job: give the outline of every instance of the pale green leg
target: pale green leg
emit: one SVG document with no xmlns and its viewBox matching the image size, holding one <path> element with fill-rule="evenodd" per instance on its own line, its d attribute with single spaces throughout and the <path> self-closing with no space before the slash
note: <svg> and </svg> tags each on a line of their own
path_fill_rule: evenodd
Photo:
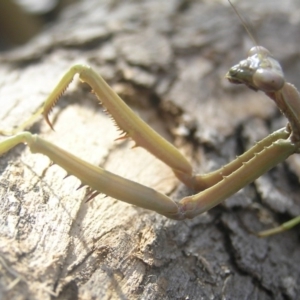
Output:
<svg viewBox="0 0 300 300">
<path fill-rule="evenodd" d="M 260 237 L 264 237 L 280 233 L 290 229 L 299 224 L 300 224 L 300 216 L 299 216 L 292 219 L 291 220 L 284 223 L 277 227 L 267 230 L 259 232 L 258 235 Z"/>
<path fill-rule="evenodd" d="M 248 162 L 243 162 L 241 167 L 234 171 L 229 176 L 223 176 L 223 179 L 211 187 L 197 194 L 183 198 L 180 203 L 184 209 L 186 217 L 191 218 L 210 209 L 219 204 L 233 194 L 262 175 L 294 153 L 298 146 L 287 140 L 279 140 L 274 142 L 269 146 L 264 147 L 262 151 L 255 154 Z"/>
<path fill-rule="evenodd" d="M 24 131 L 27 127 L 28 128 L 34 124 L 41 115 L 43 112 L 44 108 L 42 107 L 36 112 L 27 120 L 16 128 L 11 130 L 12 131 L 5 131 L 0 129 L 0 135 L 8 136 L 15 135 L 19 133 Z"/>
<path fill-rule="evenodd" d="M 99 99 L 113 117 L 117 124 L 124 132 L 124 137 L 130 137 L 135 141 L 136 145 L 144 148 L 171 167 L 178 178 L 190 187 L 197 187 L 205 190 L 195 195 L 183 198 L 179 203 L 175 203 L 168 197 L 154 190 L 111 173 L 101 168 L 92 165 L 29 132 L 22 132 L 7 139 L 0 143 L 0 156 L 20 143 L 27 143 L 33 153 L 41 153 L 47 156 L 55 163 L 59 165 L 72 175 L 80 179 L 84 185 L 88 185 L 95 191 L 144 208 L 153 210 L 168 217 L 176 219 L 192 218 L 201 213 L 217 205 L 240 189 L 254 180 L 296 151 L 299 147 L 288 139 L 289 133 L 284 129 L 280 130 L 266 138 L 231 163 L 207 176 L 195 176 L 189 163 L 177 149 L 159 135 L 134 113 L 97 73 L 87 66 L 75 65 L 66 73 L 47 99 L 43 108 L 42 112 L 48 124 L 52 127 L 48 117 L 49 113 L 77 72 L 81 80 L 89 84 Z M 31 123 L 42 111 L 38 111 L 26 124 Z M 203 184 L 207 178 L 209 180 Z"/>
<path fill-rule="evenodd" d="M 219 182 L 225 177 L 228 176 L 243 166 L 247 162 L 254 158 L 257 154 L 261 152 L 267 147 L 271 146 L 275 142 L 279 140 L 283 140 L 288 138 L 290 134 L 285 127 L 274 132 L 260 141 L 255 144 L 255 145 L 231 162 L 217 170 L 206 174 L 195 175 L 195 185 L 197 190 L 204 190 L 215 185 Z"/>
<path fill-rule="evenodd" d="M 286 140 L 280 140 L 273 143 L 260 152 L 238 169 L 228 176 L 226 176 L 219 182 L 215 185 L 195 195 L 186 197 L 177 203 L 173 201 L 168 197 L 152 189 L 132 181 L 126 179 L 88 163 L 60 148 L 28 132 L 23 132 L 9 138 L 0 143 L 0 155 L 5 153 L 20 143 L 26 143 L 30 148 L 33 153 L 40 153 L 46 155 L 54 162 L 66 170 L 68 174 L 73 175 L 80 179 L 83 185 L 87 185 L 97 192 L 105 194 L 125 202 L 155 211 L 168 217 L 176 219 L 192 218 L 208 210 L 217 205 L 243 187 L 257 178 L 280 162 L 284 160 L 295 151 L 295 145 Z"/>
<path fill-rule="evenodd" d="M 177 214 L 178 210 L 177 204 L 168 197 L 152 189 L 114 174 L 99 167 L 93 165 L 48 142 L 41 138 L 28 132 L 23 132 L 8 138 L 0 143 L 0 156 L 21 143 L 25 143 L 29 146 L 32 153 L 40 153 L 49 157 L 52 161 L 66 170 L 68 174 L 76 176 L 82 183 L 82 185 L 88 185 L 91 189 L 112 197 L 116 199 L 148 209 L 153 210 L 169 217 Z"/>
</svg>

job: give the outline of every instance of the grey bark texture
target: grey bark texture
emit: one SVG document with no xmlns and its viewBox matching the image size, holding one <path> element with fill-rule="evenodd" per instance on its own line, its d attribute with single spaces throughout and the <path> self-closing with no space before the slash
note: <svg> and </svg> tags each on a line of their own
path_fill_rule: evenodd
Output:
<svg viewBox="0 0 300 300">
<path fill-rule="evenodd" d="M 300 244 L 298 227 L 278 236 L 261 239 L 250 233 L 274 226 L 300 213 L 299 155 L 295 155 L 230 198 L 223 204 L 192 220 L 174 221 L 152 212 L 107 197 L 99 196 L 85 204 L 86 190 L 75 191 L 81 182 L 72 176 L 64 180 L 65 171 L 57 166 L 51 166 L 48 157 L 31 154 L 26 146 L 19 146 L 0 158 L 0 299 L 279 299 L 300 299 Z M 146 1 L 86 0 L 66 9 L 54 25 L 24 47 L 1 56 L 0 81 L 0 129 L 8 129 L 20 124 L 39 108 L 62 74 L 74 63 L 86 63 L 95 68 L 134 110 L 162 135 L 174 143 L 192 162 L 196 172 L 208 172 L 233 159 L 257 141 L 276 129 L 284 126 L 286 122 L 272 102 L 263 94 L 229 84 L 223 77 L 229 68 L 244 58 L 252 43 L 235 14 L 225 1 L 198 1 L 168 0 Z M 89 88 L 75 80 L 51 114 L 56 132 L 51 131 L 42 119 L 29 129 L 87 161 L 166 193 L 175 201 L 192 192 L 175 179 L 170 169 L 142 149 L 132 148 L 132 141 L 113 141 L 120 135 L 108 116 L 104 113 Z M 288 81 L 300 87 L 299 76 L 300 2 L 296 0 L 284 1 L 244 1 L 235 3 L 241 14 L 245 15 L 258 42 L 269 49 L 282 64 Z"/>
</svg>

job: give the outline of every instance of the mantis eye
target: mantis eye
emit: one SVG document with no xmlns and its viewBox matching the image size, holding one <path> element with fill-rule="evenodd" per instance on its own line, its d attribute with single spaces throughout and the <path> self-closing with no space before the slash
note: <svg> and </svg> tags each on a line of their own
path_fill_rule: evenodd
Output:
<svg viewBox="0 0 300 300">
<path fill-rule="evenodd" d="M 265 92 L 270 92 L 279 91 L 283 86 L 285 81 L 283 73 L 280 64 L 274 59 L 269 51 L 265 48 L 261 46 L 256 46 L 251 48 L 248 54 L 251 60 L 253 69 L 257 69 L 253 74 L 252 82 L 256 88 Z"/>
<path fill-rule="evenodd" d="M 272 92 L 280 90 L 283 86 L 285 81 L 283 77 L 281 72 L 277 72 L 277 70 L 271 69 L 266 69 L 260 68 L 254 73 L 253 78 L 253 82 L 256 87 L 261 90 L 265 92 Z"/>
</svg>

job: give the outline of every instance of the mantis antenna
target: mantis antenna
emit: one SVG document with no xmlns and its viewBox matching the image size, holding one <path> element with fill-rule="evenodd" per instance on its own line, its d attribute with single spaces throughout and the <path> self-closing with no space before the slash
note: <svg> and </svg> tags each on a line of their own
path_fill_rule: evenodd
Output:
<svg viewBox="0 0 300 300">
<path fill-rule="evenodd" d="M 229 3 L 232 8 L 238 17 L 244 28 L 247 33 L 252 41 L 254 45 L 258 46 L 258 44 L 256 40 L 251 32 L 248 27 L 246 22 L 239 12 L 238 11 L 231 1 L 232 0 L 228 0 Z"/>
</svg>

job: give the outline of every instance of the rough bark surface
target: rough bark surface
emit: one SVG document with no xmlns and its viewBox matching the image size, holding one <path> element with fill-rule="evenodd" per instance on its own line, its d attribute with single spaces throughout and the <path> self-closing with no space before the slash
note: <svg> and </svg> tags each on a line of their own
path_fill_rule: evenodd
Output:
<svg viewBox="0 0 300 300">
<path fill-rule="evenodd" d="M 62 180 L 66 172 L 57 166 L 51 166 L 48 158 L 41 155 L 34 155 L 24 146 L 18 146 L 0 159 L 0 299 L 279 299 L 298 299 L 300 292 L 300 242 L 297 228 L 283 234 L 261 240 L 249 232 L 271 227 L 300 213 L 299 156 L 295 155 L 230 198 L 222 205 L 192 220 L 174 221 L 149 211 L 109 198 L 99 196 L 89 203 L 84 202 L 85 190 L 76 191 L 80 181 L 72 177 Z M 224 80 L 225 71 L 244 57 L 252 43 L 233 11 L 226 2 L 173 0 L 142 1 L 88 0 L 67 8 L 55 25 L 24 47 L 1 56 L 0 81 L 0 129 L 8 129 L 20 124 L 39 108 L 63 72 L 74 63 L 81 62 L 92 65 L 126 101 L 139 114 L 161 134 L 174 143 L 193 163 L 196 172 L 207 172 L 229 161 L 255 142 L 286 123 L 273 104 L 264 94 L 251 91 L 244 87 L 232 86 Z M 176 181 L 170 169 L 142 149 L 131 149 L 132 141 L 114 142 L 119 133 L 86 86 L 75 82 L 67 91 L 52 114 L 56 131 L 52 132 L 41 119 L 30 130 L 95 164 L 166 193 L 176 200 L 192 192 Z M 300 1 L 244 1 L 236 3 L 240 12 L 246 15 L 259 44 L 269 48 L 282 63 L 288 81 L 300 87 L 299 76 Z"/>
</svg>

